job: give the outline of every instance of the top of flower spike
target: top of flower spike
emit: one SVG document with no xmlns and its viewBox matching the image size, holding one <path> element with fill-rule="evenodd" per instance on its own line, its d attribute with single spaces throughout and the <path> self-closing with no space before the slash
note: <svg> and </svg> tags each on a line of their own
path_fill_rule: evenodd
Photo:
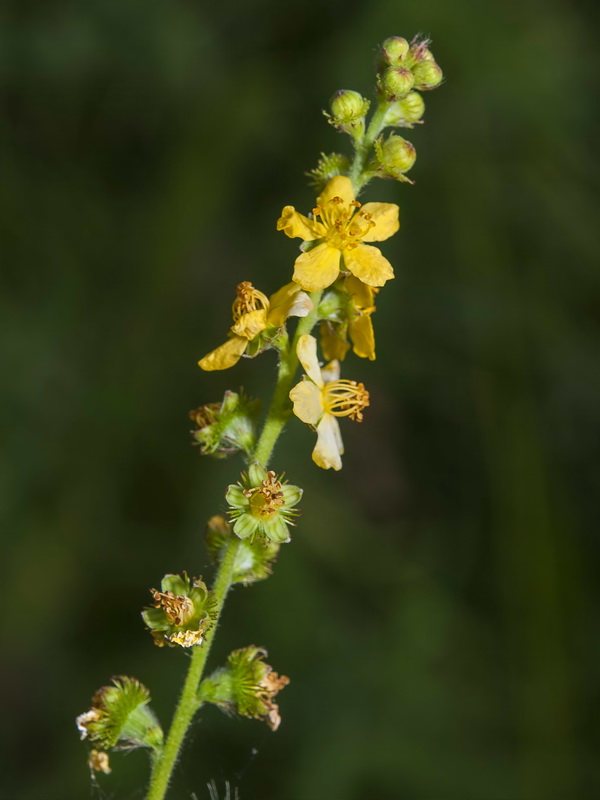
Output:
<svg viewBox="0 0 600 800">
<path fill-rule="evenodd" d="M 399 207 L 395 204 L 370 202 L 363 206 L 356 200 L 350 179 L 345 176 L 336 176 L 327 185 L 319 197 L 311 218 L 301 214 L 292 206 L 285 206 L 277 223 L 277 229 L 282 230 L 290 238 L 299 237 L 312 245 L 296 259 L 293 279 L 303 289 L 310 292 L 319 291 L 331 285 L 337 278 L 341 269 L 349 271 L 367 285 L 377 287 L 382 286 L 394 276 L 392 266 L 377 248 L 363 243 L 384 241 L 399 230 Z"/>
</svg>

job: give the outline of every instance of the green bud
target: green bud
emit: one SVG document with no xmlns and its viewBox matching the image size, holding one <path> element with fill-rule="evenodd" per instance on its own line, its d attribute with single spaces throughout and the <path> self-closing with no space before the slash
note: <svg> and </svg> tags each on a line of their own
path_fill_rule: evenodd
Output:
<svg viewBox="0 0 600 800">
<path fill-rule="evenodd" d="M 267 656 L 267 651 L 254 645 L 231 652 L 228 658 L 225 667 L 216 671 L 202 682 L 199 689 L 198 698 L 200 702 L 212 702 L 227 711 L 234 711 L 244 717 L 264 720 L 274 732 L 281 722 L 278 706 L 273 699 L 281 689 L 289 683 L 289 677 L 277 675 L 268 664 L 264 663 L 263 658 Z"/>
<path fill-rule="evenodd" d="M 408 57 L 408 61 L 412 64 L 428 61 L 434 61 L 434 57 L 429 48 L 430 43 L 431 43 L 429 39 L 423 39 L 421 40 L 416 37 L 411 42 Z"/>
<path fill-rule="evenodd" d="M 247 474 L 242 473 L 241 482 L 229 486 L 226 495 L 226 499 L 230 507 L 229 514 L 233 524 L 233 531 L 240 538 L 255 541 L 255 537 L 263 537 L 275 543 L 281 543 L 290 541 L 288 526 L 293 525 L 293 518 L 299 514 L 293 507 L 299 502 L 302 496 L 302 489 L 282 481 L 282 476 L 278 477 L 274 471 L 267 471 L 257 462 L 250 466 Z"/>
<path fill-rule="evenodd" d="M 260 400 L 251 400 L 241 392 L 238 394 L 228 390 L 220 403 L 209 403 L 189 412 L 189 417 L 198 427 L 191 432 L 196 443 L 200 445 L 201 453 L 223 458 L 236 452 L 242 451 L 248 454 L 253 450 L 256 439 L 256 425 L 260 409 Z"/>
<path fill-rule="evenodd" d="M 333 125 L 337 130 L 348 133 L 354 136 L 360 136 L 364 130 L 364 120 L 370 106 L 370 102 L 357 92 L 350 90 L 340 90 L 332 96 L 330 103 L 331 115 L 324 112 L 328 119 L 329 123 Z"/>
<path fill-rule="evenodd" d="M 378 88 L 379 92 L 387 102 L 394 102 L 401 99 L 407 95 L 413 87 L 414 80 L 412 72 L 408 69 L 404 67 L 390 67 L 378 76 Z"/>
<path fill-rule="evenodd" d="M 112 679 L 114 685 L 103 687 L 93 696 L 91 709 L 77 717 L 76 723 L 82 738 L 98 744 L 105 750 L 119 745 L 127 749 L 145 747 L 156 749 L 161 748 L 163 741 L 163 733 L 161 727 L 149 706 L 150 696 L 148 689 L 135 679 L 125 676 L 119 676 Z M 99 767 L 103 772 L 108 770 Z"/>
<path fill-rule="evenodd" d="M 254 541 L 246 540 L 240 540 L 233 567 L 232 583 L 242 583 L 246 586 L 269 577 L 272 572 L 272 565 L 280 551 L 280 545 L 267 539 L 257 537 Z M 210 518 L 207 524 L 206 537 L 207 548 L 214 562 L 219 563 L 226 545 L 234 534 L 231 525 L 220 514 Z"/>
<path fill-rule="evenodd" d="M 413 71 L 415 88 L 421 90 L 428 90 L 436 88 L 443 81 L 443 73 L 437 62 L 430 60 L 423 60 L 415 66 Z"/>
<path fill-rule="evenodd" d="M 150 630 L 155 643 L 159 646 L 165 645 L 186 647 L 202 645 L 206 633 L 212 626 L 216 617 L 216 602 L 214 596 L 200 578 L 192 579 L 184 572 L 182 576 L 171 574 L 165 575 L 161 582 L 161 591 L 150 589 L 153 599 L 153 605 L 142 611 L 143 620 Z"/>
<path fill-rule="evenodd" d="M 416 159 L 416 151 L 413 145 L 402 137 L 391 134 L 386 141 L 378 140 L 375 143 L 375 150 L 380 171 L 381 176 L 391 177 L 401 181 L 409 182 L 409 179 L 402 174 L 411 169 Z"/>
<path fill-rule="evenodd" d="M 384 121 L 384 126 L 405 127 L 412 128 L 416 122 L 420 121 L 424 113 L 425 105 L 422 96 L 416 92 L 410 92 L 404 99 L 393 104 L 387 110 Z"/>
<path fill-rule="evenodd" d="M 381 61 L 386 65 L 391 66 L 399 66 L 405 59 L 409 51 L 409 43 L 403 37 L 393 36 L 384 41 L 380 48 Z"/>
<path fill-rule="evenodd" d="M 336 153 L 326 154 L 321 152 L 321 156 L 315 168 L 305 174 L 311 178 L 310 184 L 316 188 L 320 193 L 333 177 L 338 175 L 347 174 L 350 166 L 349 159 L 344 155 Z"/>
</svg>

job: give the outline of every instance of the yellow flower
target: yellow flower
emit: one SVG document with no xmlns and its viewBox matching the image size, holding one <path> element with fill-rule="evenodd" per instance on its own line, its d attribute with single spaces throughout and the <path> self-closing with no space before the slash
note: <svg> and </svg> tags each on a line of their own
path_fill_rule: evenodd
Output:
<svg viewBox="0 0 600 800">
<path fill-rule="evenodd" d="M 369 394 L 362 383 L 339 379 L 339 362 L 334 361 L 321 371 L 317 357 L 317 341 L 312 335 L 302 335 L 298 341 L 297 354 L 306 374 L 303 380 L 290 391 L 294 414 L 304 422 L 314 427 L 317 433 L 317 442 L 312 455 L 313 461 L 324 469 L 341 470 L 341 456 L 344 450 L 337 418 L 347 416 L 358 421 L 362 421 L 362 410 L 369 405 Z"/>
<path fill-rule="evenodd" d="M 375 340 L 371 315 L 375 310 L 374 299 L 378 289 L 368 286 L 353 276 L 347 276 L 341 286 L 342 291 L 349 296 L 348 321 L 340 323 L 335 321 L 325 321 L 321 323 L 320 329 L 322 350 L 327 360 L 343 360 L 348 352 L 349 347 L 347 335 L 351 338 L 354 353 L 360 357 L 375 360 Z"/>
<path fill-rule="evenodd" d="M 398 205 L 385 203 L 368 203 L 363 206 L 356 201 L 350 179 L 345 176 L 336 176 L 328 184 L 320 196 L 310 218 L 299 213 L 291 206 L 284 207 L 276 229 L 281 230 L 290 238 L 298 237 L 315 245 L 296 258 L 293 278 L 305 291 L 314 292 L 330 286 L 338 276 L 340 269 L 348 270 L 366 285 L 379 287 L 395 276 L 392 267 L 377 248 L 362 243 L 386 240 L 399 229 Z"/>
<path fill-rule="evenodd" d="M 269 329 L 274 333 L 281 327 L 289 316 L 305 317 L 312 309 L 312 301 L 294 282 L 287 284 L 269 298 L 261 292 L 255 289 L 250 282 L 244 281 L 236 287 L 236 298 L 232 306 L 233 325 L 230 330 L 228 341 L 211 352 L 197 363 L 204 371 L 222 370 L 234 366 L 246 351 L 249 344 L 264 331 Z"/>
</svg>

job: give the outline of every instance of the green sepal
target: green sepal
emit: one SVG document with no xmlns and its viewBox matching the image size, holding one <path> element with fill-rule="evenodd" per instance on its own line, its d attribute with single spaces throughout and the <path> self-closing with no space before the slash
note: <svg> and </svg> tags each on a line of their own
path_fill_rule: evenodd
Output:
<svg viewBox="0 0 600 800">
<path fill-rule="evenodd" d="M 161 727 L 149 706 L 150 696 L 148 689 L 135 679 L 127 676 L 118 676 L 113 679 L 113 686 L 104 686 L 93 696 L 91 709 L 77 718 L 77 726 L 83 739 L 87 739 L 105 749 L 117 747 L 129 749 L 147 747 L 157 750 L 162 746 L 164 737 Z"/>
<path fill-rule="evenodd" d="M 212 702 L 227 711 L 234 711 L 243 716 L 265 721 L 275 731 L 280 723 L 279 709 L 273 699 L 280 690 L 290 682 L 286 676 L 279 677 L 263 659 L 267 655 L 266 650 L 253 645 L 232 652 L 227 659 L 226 665 L 201 682 L 198 693 L 198 702 Z"/>
<path fill-rule="evenodd" d="M 257 421 L 260 411 L 260 400 L 248 398 L 242 391 L 238 393 L 227 390 L 221 403 L 209 403 L 190 412 L 190 417 L 198 427 L 192 433 L 196 444 L 200 445 L 202 453 L 219 458 L 223 458 L 240 451 L 248 454 L 253 450 L 256 440 Z"/>
<path fill-rule="evenodd" d="M 279 553 L 280 545 L 261 536 L 255 536 L 252 540 L 243 540 L 239 542 L 234 562 L 232 576 L 232 582 L 247 585 L 268 578 L 272 572 L 272 565 Z M 218 515 L 213 517 L 208 521 L 206 533 L 206 541 L 207 547 L 214 563 L 219 563 L 229 542 L 234 535 L 231 524 L 226 521 L 224 517 Z"/>
</svg>

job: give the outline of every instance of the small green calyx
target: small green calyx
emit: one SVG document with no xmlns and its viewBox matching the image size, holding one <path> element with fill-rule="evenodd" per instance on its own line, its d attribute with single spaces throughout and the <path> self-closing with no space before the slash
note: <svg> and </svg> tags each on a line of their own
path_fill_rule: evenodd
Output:
<svg viewBox="0 0 600 800">
<path fill-rule="evenodd" d="M 180 646 L 185 648 L 197 645 L 202 645 L 206 632 L 211 628 L 216 617 L 216 602 L 213 595 L 200 578 L 192 579 L 184 572 L 182 576 L 169 574 L 165 576 L 161 582 L 161 591 L 150 589 L 154 605 L 143 610 L 142 616 L 157 646 Z"/>
<path fill-rule="evenodd" d="M 233 568 L 232 583 L 241 583 L 246 586 L 269 577 L 272 572 L 272 566 L 280 550 L 280 544 L 261 537 L 255 537 L 254 541 L 248 540 L 241 540 L 238 547 Z M 207 524 L 206 537 L 207 548 L 214 562 L 219 563 L 228 542 L 234 535 L 231 524 L 222 516 L 217 515 L 210 518 Z"/>
<path fill-rule="evenodd" d="M 375 150 L 377 161 L 377 174 L 381 177 L 387 177 L 406 182 L 412 182 L 403 174 L 411 169 L 415 162 L 416 158 L 416 151 L 414 147 L 410 142 L 399 136 L 392 134 L 383 142 L 381 139 L 375 142 Z"/>
<path fill-rule="evenodd" d="M 120 749 L 132 749 L 146 747 L 156 750 L 163 745 L 163 731 L 149 705 L 150 694 L 147 688 L 134 678 L 123 676 L 118 676 L 112 679 L 114 685 L 102 687 L 92 698 L 92 707 L 77 718 L 76 723 L 82 739 L 87 739 L 91 742 L 97 744 L 104 750 L 116 747 Z M 108 758 L 100 759 L 106 767 L 98 766 L 106 773 L 108 769 Z"/>
<path fill-rule="evenodd" d="M 364 130 L 364 121 L 370 105 L 370 102 L 357 92 L 350 90 L 340 90 L 332 96 L 330 103 L 331 115 L 324 112 L 330 122 L 337 130 L 348 133 L 354 136 L 361 136 Z"/>
<path fill-rule="evenodd" d="M 238 393 L 228 390 L 220 403 L 210 403 L 190 411 L 189 416 L 196 426 L 192 433 L 195 443 L 200 445 L 201 453 L 223 458 L 240 451 L 249 454 L 254 447 L 256 439 L 256 425 L 260 409 L 260 401 L 247 398 L 242 392 Z"/>
<path fill-rule="evenodd" d="M 199 691 L 199 701 L 210 702 L 228 711 L 234 711 L 245 717 L 263 720 L 274 732 L 279 727 L 281 720 L 278 706 L 273 699 L 281 689 L 290 682 L 288 677 L 277 675 L 268 664 L 264 663 L 263 658 L 267 656 L 266 650 L 253 645 L 232 652 L 228 658 L 225 667 L 215 672 L 201 683 Z"/>
<path fill-rule="evenodd" d="M 239 538 L 254 541 L 256 536 L 263 537 L 275 543 L 281 543 L 290 541 L 288 526 L 294 524 L 293 519 L 299 513 L 292 508 L 301 500 L 302 489 L 288 484 L 272 470 L 266 471 L 262 465 L 255 463 L 250 466 L 247 474 L 243 473 L 241 482 L 235 485 L 229 485 L 226 498 L 230 506 L 229 514 L 233 524 L 233 531 Z"/>
<path fill-rule="evenodd" d="M 350 167 L 350 161 L 344 154 L 334 153 L 328 154 L 322 153 L 316 167 L 305 174 L 310 178 L 310 184 L 316 188 L 320 193 L 333 177 L 346 174 Z"/>
</svg>

